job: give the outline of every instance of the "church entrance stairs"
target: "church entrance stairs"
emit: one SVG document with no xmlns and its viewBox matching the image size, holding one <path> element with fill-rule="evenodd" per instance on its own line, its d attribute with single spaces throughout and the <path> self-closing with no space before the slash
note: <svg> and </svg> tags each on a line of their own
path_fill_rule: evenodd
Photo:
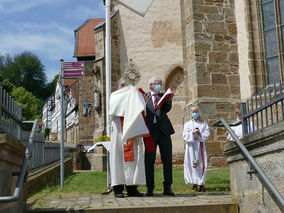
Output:
<svg viewBox="0 0 284 213">
<path fill-rule="evenodd" d="M 41 197 L 33 200 L 28 200 L 27 203 L 28 208 L 27 212 L 52 212 L 56 213 L 63 212 L 98 213 L 144 213 L 148 212 L 155 213 L 205 213 L 238 213 L 238 205 L 233 203 L 230 194 L 178 194 L 174 197 L 167 197 L 156 193 L 154 197 L 135 197 L 115 198 L 113 194 L 105 195 L 83 194 L 76 193 L 68 194 L 56 194 Z"/>
</svg>

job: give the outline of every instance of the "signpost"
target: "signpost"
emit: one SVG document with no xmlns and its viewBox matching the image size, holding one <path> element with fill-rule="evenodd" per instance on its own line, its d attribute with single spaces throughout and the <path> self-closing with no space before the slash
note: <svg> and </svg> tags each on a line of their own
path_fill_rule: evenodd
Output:
<svg viewBox="0 0 284 213">
<path fill-rule="evenodd" d="M 82 77 L 84 74 L 84 62 L 63 62 L 64 76 L 64 78 L 75 78 Z"/>
<path fill-rule="evenodd" d="M 83 76 L 84 74 L 84 62 L 64 62 L 63 59 L 60 60 L 61 64 L 61 69 L 59 82 L 60 84 L 60 111 L 61 123 L 60 150 L 60 184 L 62 189 L 64 186 L 64 126 L 65 128 L 64 121 L 65 116 L 64 113 L 64 100 L 63 102 L 64 96 L 64 78 L 78 78 Z"/>
</svg>

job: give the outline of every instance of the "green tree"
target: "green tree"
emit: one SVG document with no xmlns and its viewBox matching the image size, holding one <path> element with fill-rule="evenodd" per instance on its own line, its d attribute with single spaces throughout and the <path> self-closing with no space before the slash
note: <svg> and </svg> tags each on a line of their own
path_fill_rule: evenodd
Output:
<svg viewBox="0 0 284 213">
<path fill-rule="evenodd" d="M 37 97 L 43 100 L 47 98 L 51 94 L 48 94 L 48 90 L 46 81 L 47 81 L 45 72 L 44 71 L 44 67 L 38 57 L 32 53 L 27 51 L 17 55 L 13 58 L 8 54 L 2 57 L 0 64 L 1 74 L 1 80 L 7 79 L 17 87 L 23 87 Z"/>
<path fill-rule="evenodd" d="M 1 77 L 1 81 L 7 79 L 13 84 L 16 86 L 20 86 L 21 84 L 21 75 L 20 71 L 18 67 L 14 62 L 14 61 L 13 57 L 9 54 L 4 55 L 6 56 L 1 55 L 0 58 L 0 65 Z"/>
<path fill-rule="evenodd" d="M 57 81 L 57 80 L 59 77 L 58 73 L 57 76 L 56 74 L 54 78 L 49 84 L 48 82 L 47 89 L 48 97 L 53 93 L 56 87 Z"/>
<path fill-rule="evenodd" d="M 46 76 L 44 71 L 44 67 L 41 62 L 39 58 L 35 55 L 29 52 L 24 52 L 20 54 L 15 56 L 14 61 L 14 63 L 19 67 L 17 67 L 20 71 L 22 78 L 21 86 L 22 86 L 37 97 L 43 99 L 45 99 L 46 94 L 45 90 L 46 84 Z"/>
<path fill-rule="evenodd" d="M 2 84 L 3 88 L 7 91 L 5 92 L 11 93 L 15 87 L 15 85 L 11 83 L 8 79 L 6 79 L 2 81 Z"/>
<path fill-rule="evenodd" d="M 11 93 L 11 94 L 14 98 L 16 102 L 22 106 L 22 114 L 23 120 L 33 120 L 40 117 L 41 113 L 41 107 L 43 103 L 42 100 L 38 99 L 30 92 L 29 92 L 22 87 L 14 87 L 14 88 Z"/>
</svg>

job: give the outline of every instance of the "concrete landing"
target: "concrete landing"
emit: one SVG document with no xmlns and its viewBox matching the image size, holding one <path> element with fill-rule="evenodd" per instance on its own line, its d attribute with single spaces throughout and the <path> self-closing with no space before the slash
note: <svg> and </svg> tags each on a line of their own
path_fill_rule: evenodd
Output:
<svg viewBox="0 0 284 213">
<path fill-rule="evenodd" d="M 166 213 L 201 213 L 205 212 L 216 213 L 238 213 L 238 209 L 237 205 L 232 203 L 231 195 L 227 194 L 178 194 L 174 197 L 167 197 L 160 194 L 155 194 L 154 197 L 135 197 L 115 198 L 113 194 L 106 195 L 80 194 L 76 193 L 72 194 L 62 194 L 43 196 L 33 200 L 29 199 L 27 203 L 28 208 L 28 212 L 74 212 L 99 213 L 103 212 L 112 213 L 135 213 L 146 213 L 144 212 L 159 213 L 161 212 Z"/>
</svg>

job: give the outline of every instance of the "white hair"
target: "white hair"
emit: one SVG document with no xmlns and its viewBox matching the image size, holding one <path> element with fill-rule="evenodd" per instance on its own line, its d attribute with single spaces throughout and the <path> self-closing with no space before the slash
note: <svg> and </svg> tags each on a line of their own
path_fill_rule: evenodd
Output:
<svg viewBox="0 0 284 213">
<path fill-rule="evenodd" d="M 155 84 L 156 82 L 157 81 L 161 83 L 162 85 L 162 79 L 159 77 L 153 77 L 149 80 L 148 84 L 149 82 L 149 86 L 150 88 L 150 84 Z"/>
</svg>

